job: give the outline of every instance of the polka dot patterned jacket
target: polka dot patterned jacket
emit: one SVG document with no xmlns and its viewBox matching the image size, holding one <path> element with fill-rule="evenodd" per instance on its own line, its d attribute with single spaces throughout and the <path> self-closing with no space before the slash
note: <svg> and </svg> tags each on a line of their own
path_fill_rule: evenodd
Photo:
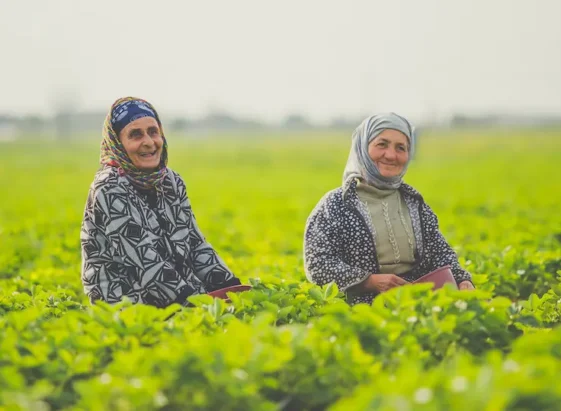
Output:
<svg viewBox="0 0 561 411">
<path fill-rule="evenodd" d="M 326 194 L 318 203 L 307 220 L 304 238 L 304 260 L 307 279 L 319 285 L 335 282 L 341 291 L 345 292 L 349 304 L 371 303 L 376 293 L 357 294 L 346 291 L 351 287 L 364 281 L 369 275 L 380 273 L 375 246 L 374 231 L 367 207 L 359 199 L 357 192 L 357 179 L 349 179 L 345 185 Z M 430 272 L 445 265 L 450 265 L 457 283 L 467 280 L 471 281 L 471 275 L 460 266 L 456 254 L 440 232 L 436 215 L 425 202 L 419 192 L 407 184 L 402 184 L 399 189 L 409 211 L 416 243 L 414 268 L 399 276 L 408 281 L 413 281 Z"/>
</svg>

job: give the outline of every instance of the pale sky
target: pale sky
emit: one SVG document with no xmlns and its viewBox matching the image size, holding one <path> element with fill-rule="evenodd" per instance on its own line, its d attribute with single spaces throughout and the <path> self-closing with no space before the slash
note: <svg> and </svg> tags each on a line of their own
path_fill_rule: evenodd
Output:
<svg viewBox="0 0 561 411">
<path fill-rule="evenodd" d="M 77 108 L 105 111 L 118 96 L 132 95 L 149 99 L 160 112 L 200 117 L 214 107 L 239 115 L 276 121 L 293 112 L 302 112 L 315 121 L 326 121 L 337 115 L 354 116 L 389 110 L 414 118 L 449 116 L 453 112 L 484 113 L 489 111 L 561 114 L 561 0 L 387 0 L 383 1 L 323 0 L 203 0 L 199 1 L 161 0 L 0 0 L 0 113 L 23 114 L 27 113 L 52 114 L 57 90 L 78 90 Z"/>
</svg>

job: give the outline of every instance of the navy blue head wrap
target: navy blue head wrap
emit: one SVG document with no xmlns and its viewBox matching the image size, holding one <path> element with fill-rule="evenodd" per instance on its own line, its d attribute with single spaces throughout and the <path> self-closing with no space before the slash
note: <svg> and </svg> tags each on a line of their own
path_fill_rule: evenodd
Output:
<svg viewBox="0 0 561 411">
<path fill-rule="evenodd" d="M 145 102 L 138 100 L 129 100 L 117 105 L 113 110 L 111 114 L 111 125 L 117 136 L 118 136 L 125 127 L 132 122 L 140 118 L 147 117 L 151 117 L 157 120 L 156 114 Z"/>
</svg>

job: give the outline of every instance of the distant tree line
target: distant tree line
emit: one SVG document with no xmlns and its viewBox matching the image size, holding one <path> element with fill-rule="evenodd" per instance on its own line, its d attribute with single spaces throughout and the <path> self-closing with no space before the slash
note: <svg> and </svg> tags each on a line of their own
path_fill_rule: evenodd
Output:
<svg viewBox="0 0 561 411">
<path fill-rule="evenodd" d="M 316 124 L 303 114 L 290 114 L 278 123 L 269 123 L 258 120 L 239 117 L 225 112 L 216 111 L 197 119 L 189 118 L 185 116 L 168 116 L 162 113 L 162 121 L 167 132 L 184 133 L 213 130 L 217 131 L 224 130 L 267 130 L 271 129 L 294 130 L 307 130 L 317 128 L 329 128 L 354 129 L 362 119 L 351 119 L 337 118 L 327 124 Z M 51 117 L 46 117 L 35 115 L 13 116 L 0 114 L 0 136 L 9 134 L 18 138 L 47 136 L 62 139 L 69 139 L 87 134 L 93 134 L 100 133 L 107 113 L 101 112 L 60 112 Z"/>
<path fill-rule="evenodd" d="M 268 130 L 272 129 L 289 130 L 306 130 L 320 128 L 327 129 L 354 130 L 364 117 L 349 118 L 337 117 L 326 123 L 322 124 L 314 123 L 305 115 L 298 113 L 288 115 L 278 123 L 268 123 L 260 120 L 244 118 L 223 111 L 214 111 L 203 117 L 196 119 L 185 116 L 170 116 L 162 115 L 166 131 L 181 134 L 186 134 L 190 132 L 232 130 Z M 15 116 L 0 114 L 0 139 L 49 136 L 60 139 L 79 138 L 84 135 L 100 134 L 106 113 L 102 112 L 77 112 L 62 110 L 53 116 L 49 117 L 34 115 Z M 423 123 L 423 127 L 440 126 L 464 127 L 483 126 L 561 126 L 561 115 L 524 116 L 516 115 L 497 115 L 493 114 L 478 116 L 473 116 L 462 114 L 456 114 L 450 118 L 448 123 L 435 125 Z"/>
</svg>

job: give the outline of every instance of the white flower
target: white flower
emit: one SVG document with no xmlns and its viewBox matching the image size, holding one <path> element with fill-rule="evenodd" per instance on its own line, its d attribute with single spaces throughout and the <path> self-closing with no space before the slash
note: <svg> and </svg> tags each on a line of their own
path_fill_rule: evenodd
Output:
<svg viewBox="0 0 561 411">
<path fill-rule="evenodd" d="M 413 323 L 417 322 L 417 317 L 415 316 L 410 316 L 412 317 L 408 317 L 406 321 L 409 323 Z"/>
<path fill-rule="evenodd" d="M 248 373 L 245 371 L 241 369 L 236 369 L 232 371 L 234 376 L 235 377 L 240 380 L 246 380 L 248 377 Z"/>
<path fill-rule="evenodd" d="M 338 338 L 334 335 L 330 337 L 329 340 L 331 343 L 334 343 L 337 339 Z"/>
<path fill-rule="evenodd" d="M 104 373 L 100 375 L 100 382 L 105 385 L 109 384 L 112 380 L 112 378 L 109 374 L 105 373 Z"/>
<path fill-rule="evenodd" d="M 142 382 L 141 380 L 137 378 L 133 378 L 130 382 L 130 385 L 135 388 L 140 389 L 142 386 Z"/>
<path fill-rule="evenodd" d="M 159 392 L 155 395 L 154 400 L 154 402 L 155 406 L 159 407 L 163 407 L 168 404 L 168 400 L 165 395 L 164 395 L 160 392 Z"/>
<path fill-rule="evenodd" d="M 457 308 L 461 311 L 463 311 L 467 309 L 467 302 L 466 302 L 462 300 L 459 300 L 455 302 L 456 309 Z"/>
<path fill-rule="evenodd" d="M 511 359 L 509 359 L 505 361 L 503 365 L 503 370 L 506 372 L 516 372 L 520 370 L 518 363 Z"/>
<path fill-rule="evenodd" d="M 527 272 L 523 269 L 520 269 L 515 272 L 519 275 L 523 275 Z"/>
<path fill-rule="evenodd" d="M 453 392 L 461 392 L 466 391 L 468 386 L 468 382 L 466 378 L 462 376 L 456 376 L 451 382 L 451 387 Z"/>
<path fill-rule="evenodd" d="M 437 313 L 442 311 L 442 308 L 439 306 L 433 306 L 432 308 L 432 312 Z"/>
<path fill-rule="evenodd" d="M 415 392 L 414 397 L 414 401 L 419 404 L 426 404 L 432 400 L 433 394 L 432 390 L 429 388 L 420 388 Z"/>
</svg>

